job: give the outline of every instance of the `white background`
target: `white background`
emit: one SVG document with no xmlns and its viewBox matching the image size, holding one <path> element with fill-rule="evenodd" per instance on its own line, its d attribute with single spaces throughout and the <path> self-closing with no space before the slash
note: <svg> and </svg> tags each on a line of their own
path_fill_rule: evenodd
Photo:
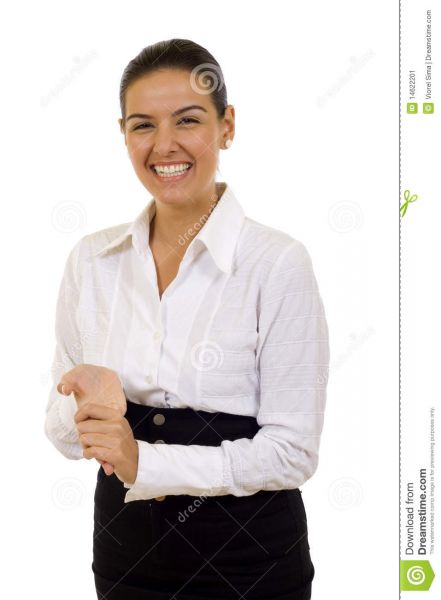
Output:
<svg viewBox="0 0 441 600">
<path fill-rule="evenodd" d="M 93 494 L 98 464 L 94 461 L 67 461 L 45 438 L 43 429 L 54 343 L 54 311 L 59 282 L 69 250 L 82 235 L 135 218 L 150 197 L 133 172 L 118 125 L 120 77 L 127 63 L 145 46 L 172 37 L 190 38 L 208 49 L 223 68 L 229 101 L 236 108 L 236 134 L 231 150 L 221 152 L 220 179 L 231 185 L 249 217 L 282 230 L 302 241 L 310 252 L 330 330 L 331 361 L 327 404 L 318 471 L 302 488 L 308 519 L 311 556 L 316 569 L 312 598 L 366 599 L 398 596 L 398 14 L 398 2 L 319 1 L 312 3 L 274 2 L 122 2 L 78 0 L 74 3 L 48 1 L 11 3 L 1 18 L 3 161 L 2 276 L 3 392 L 2 463 L 3 487 L 2 534 L 7 556 L 1 587 L 10 586 L 9 598 L 23 598 L 40 593 L 47 599 L 95 598 L 92 565 Z"/>
</svg>

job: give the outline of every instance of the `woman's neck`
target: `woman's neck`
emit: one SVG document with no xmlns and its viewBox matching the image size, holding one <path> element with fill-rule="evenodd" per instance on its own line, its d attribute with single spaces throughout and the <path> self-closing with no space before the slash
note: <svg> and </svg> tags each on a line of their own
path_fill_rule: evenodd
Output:
<svg viewBox="0 0 441 600">
<path fill-rule="evenodd" d="M 155 214 L 150 223 L 150 230 L 149 241 L 150 245 L 158 245 L 162 247 L 167 247 L 175 249 L 179 253 L 184 254 L 186 248 L 198 233 L 208 219 L 212 211 L 215 207 L 226 188 L 225 182 L 215 182 L 215 193 L 206 201 L 196 206 L 190 205 L 188 211 L 170 211 L 168 206 L 159 206 L 159 211 L 157 200 Z"/>
</svg>

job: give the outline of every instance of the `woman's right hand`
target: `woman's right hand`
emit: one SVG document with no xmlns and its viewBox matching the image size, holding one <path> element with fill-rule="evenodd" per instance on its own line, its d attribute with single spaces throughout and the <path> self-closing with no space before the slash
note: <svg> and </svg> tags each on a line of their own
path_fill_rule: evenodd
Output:
<svg viewBox="0 0 441 600">
<path fill-rule="evenodd" d="M 119 410 L 123 417 L 127 410 L 127 401 L 119 378 L 116 372 L 108 368 L 90 364 L 81 364 L 76 366 L 68 372 L 64 373 L 57 386 L 57 391 L 62 394 L 67 396 L 73 393 L 79 409 L 89 402 L 100 404 Z M 103 461 L 99 461 L 102 465 L 107 475 L 113 474 L 113 466 Z M 87 447 L 82 443 L 83 448 Z"/>
</svg>

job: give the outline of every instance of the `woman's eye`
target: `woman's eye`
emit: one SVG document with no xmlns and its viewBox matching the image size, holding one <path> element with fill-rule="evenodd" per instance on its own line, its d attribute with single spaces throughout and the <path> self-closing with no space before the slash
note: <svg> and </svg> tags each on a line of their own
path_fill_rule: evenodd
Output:
<svg viewBox="0 0 441 600">
<path fill-rule="evenodd" d="M 180 122 L 185 121 L 190 122 L 197 123 L 199 122 L 195 119 L 190 117 L 185 117 L 181 119 Z"/>
<path fill-rule="evenodd" d="M 141 128 L 142 128 L 143 125 L 151 125 L 148 123 L 143 123 L 139 125 L 135 127 L 134 126 L 134 130 Z"/>
<path fill-rule="evenodd" d="M 185 124 L 193 123 L 197 123 L 200 122 L 196 119 L 191 117 L 185 117 L 178 121 L 178 124 L 181 123 L 185 122 Z M 149 123 L 142 123 L 136 126 L 135 126 L 133 130 L 144 128 L 144 126 L 150 127 L 152 125 Z"/>
</svg>

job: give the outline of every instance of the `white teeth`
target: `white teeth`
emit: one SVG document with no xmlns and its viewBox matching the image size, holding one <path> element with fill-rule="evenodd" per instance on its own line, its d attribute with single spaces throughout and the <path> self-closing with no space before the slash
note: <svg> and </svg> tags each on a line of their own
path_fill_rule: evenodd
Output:
<svg viewBox="0 0 441 600">
<path fill-rule="evenodd" d="M 155 166 L 153 167 L 155 171 L 158 175 L 171 177 L 179 175 L 186 171 L 190 168 L 191 164 L 186 164 L 185 163 L 181 164 L 168 166 Z"/>
</svg>

